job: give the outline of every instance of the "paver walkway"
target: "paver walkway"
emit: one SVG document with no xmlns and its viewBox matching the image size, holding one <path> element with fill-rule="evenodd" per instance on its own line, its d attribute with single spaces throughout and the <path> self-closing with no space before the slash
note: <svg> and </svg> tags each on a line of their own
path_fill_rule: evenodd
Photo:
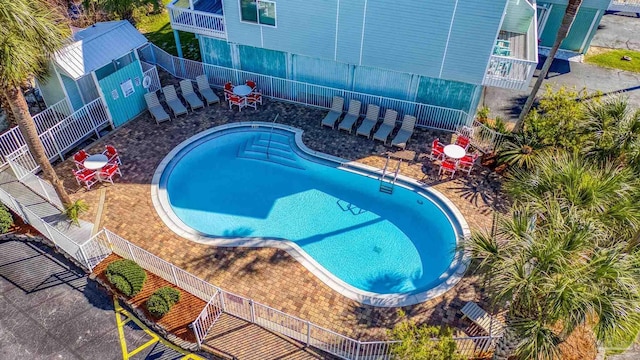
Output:
<svg viewBox="0 0 640 360">
<path fill-rule="evenodd" d="M 295 126 L 304 130 L 303 141 L 312 149 L 379 167 L 383 167 L 387 149 L 378 142 L 325 128 L 321 130 L 319 124 L 326 111 L 314 108 L 266 99 L 265 105 L 256 110 L 232 111 L 223 103 L 158 125 L 146 114 L 124 125 L 116 131 L 87 148 L 89 153 L 100 153 L 106 144 L 114 145 L 121 154 L 123 178 L 116 178 L 116 185 L 102 184 L 97 187 L 107 189 L 102 224 L 107 228 L 160 257 L 224 289 L 325 327 L 342 334 L 363 340 L 377 340 L 385 338 L 387 330 L 398 321 L 397 309 L 366 306 L 338 294 L 319 280 L 285 252 L 268 248 L 225 248 L 193 243 L 176 235 L 160 220 L 151 202 L 150 183 L 156 167 L 167 153 L 182 141 L 203 130 L 226 123 L 241 121 L 270 121 L 279 113 L 278 122 Z M 500 183 L 494 173 L 481 169 L 469 178 L 461 177 L 452 181 L 438 178 L 435 173 L 436 167 L 423 160 L 435 136 L 444 141 L 450 141 L 450 134 L 436 131 L 417 130 L 408 147 L 421 161 L 405 163 L 401 169 L 402 173 L 424 181 L 449 197 L 461 211 L 473 229 L 486 229 L 490 227 L 493 207 L 497 202 Z M 409 316 L 421 322 L 462 326 L 459 310 L 466 301 L 480 301 L 480 284 L 475 276 L 467 276 L 447 294 L 431 301 L 403 309 Z M 94 219 L 100 193 L 96 188 L 88 191 L 78 186 L 72 176 L 73 160 L 68 160 L 56 166 L 57 173 L 64 177 L 65 185 L 72 193 L 72 199 L 84 199 L 91 208 L 84 218 Z"/>
</svg>

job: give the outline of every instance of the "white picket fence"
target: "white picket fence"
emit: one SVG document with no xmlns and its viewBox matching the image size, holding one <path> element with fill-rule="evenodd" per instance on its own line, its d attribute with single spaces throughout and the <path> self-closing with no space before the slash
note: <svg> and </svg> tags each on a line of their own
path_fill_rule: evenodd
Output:
<svg viewBox="0 0 640 360">
<path fill-rule="evenodd" d="M 173 56 L 153 44 L 149 44 L 139 50 L 139 55 L 144 61 L 157 65 L 178 78 L 195 80 L 197 76 L 206 74 L 210 84 L 221 88 L 226 82 L 244 83 L 245 80 L 252 80 L 256 82 L 264 96 L 286 101 L 330 109 L 333 96 L 343 97 L 347 103 L 352 99 L 361 101 L 364 109 L 370 104 L 378 105 L 383 109 L 393 109 L 399 112 L 400 118 L 406 114 L 413 115 L 418 119 L 417 126 L 448 131 L 455 131 L 458 126 L 468 124 L 473 121 L 473 117 L 461 110 L 413 102 L 317 85 L 265 75 L 229 68 L 199 62 Z"/>
<path fill-rule="evenodd" d="M 58 110 L 45 111 L 46 115 L 36 115 L 34 118 L 39 129 L 44 127 L 46 123 L 49 127 L 42 131 L 39 130 L 39 137 L 45 149 L 45 153 L 51 161 L 57 157 L 64 161 L 64 154 L 82 140 L 94 133 L 99 137 L 99 130 L 109 124 L 109 120 L 106 107 L 101 98 L 98 98 L 54 124 L 49 126 L 48 122 L 60 114 L 64 105 L 59 103 Z M 0 135 L 0 165 L 5 165 L 7 156 L 23 148 L 26 148 L 26 144 L 21 132 L 17 126 Z"/>
</svg>

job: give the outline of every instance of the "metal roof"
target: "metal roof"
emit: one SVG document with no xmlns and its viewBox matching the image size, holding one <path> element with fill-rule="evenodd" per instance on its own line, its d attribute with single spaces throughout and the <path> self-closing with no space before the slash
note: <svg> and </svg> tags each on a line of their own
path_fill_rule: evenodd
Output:
<svg viewBox="0 0 640 360">
<path fill-rule="evenodd" d="M 72 43 L 56 53 L 55 62 L 61 71 L 72 78 L 77 79 L 125 55 L 134 49 L 147 43 L 147 39 L 126 20 L 119 21 L 101 22 L 78 31 L 74 31 Z"/>
</svg>

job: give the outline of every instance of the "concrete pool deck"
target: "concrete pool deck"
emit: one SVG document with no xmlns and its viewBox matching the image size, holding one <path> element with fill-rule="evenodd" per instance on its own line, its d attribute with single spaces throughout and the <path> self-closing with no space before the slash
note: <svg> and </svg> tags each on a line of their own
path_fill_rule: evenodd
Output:
<svg viewBox="0 0 640 360">
<path fill-rule="evenodd" d="M 360 304 L 337 293 L 323 283 L 285 252 L 281 250 L 262 248 L 222 248 L 193 243 L 176 235 L 163 224 L 151 202 L 151 181 L 156 168 L 163 158 L 178 144 L 198 132 L 226 123 L 242 121 L 270 121 L 279 113 L 278 122 L 304 129 L 303 142 L 311 149 L 379 168 L 384 166 L 386 148 L 378 142 L 321 127 L 319 123 L 327 110 L 268 100 L 259 110 L 231 111 L 223 104 L 210 107 L 158 126 L 146 113 L 87 148 L 89 153 L 100 153 L 106 144 L 114 145 L 120 153 L 124 177 L 115 179 L 115 185 L 103 184 L 89 191 L 77 186 L 71 171 L 75 167 L 71 159 L 55 166 L 57 171 L 64 179 L 65 186 L 73 192 L 72 199 L 84 199 L 91 208 L 83 217 L 94 220 L 102 187 L 107 191 L 101 224 L 132 242 L 190 272 L 229 291 L 242 295 L 348 336 L 364 340 L 376 340 L 385 338 L 387 329 L 398 321 L 396 308 L 379 308 Z M 402 165 L 402 174 L 424 182 L 445 195 L 458 207 L 473 230 L 489 229 L 500 183 L 497 175 L 481 168 L 468 177 L 457 177 L 453 180 L 440 180 L 437 176 L 437 167 L 423 161 L 434 137 L 449 142 L 450 134 L 434 131 L 416 130 L 407 151 L 397 154 L 421 160 Z M 444 324 L 462 327 L 460 310 L 466 301 L 481 301 L 479 279 L 468 275 L 450 291 L 439 297 L 424 303 L 403 308 L 410 318 L 435 325 Z"/>
</svg>

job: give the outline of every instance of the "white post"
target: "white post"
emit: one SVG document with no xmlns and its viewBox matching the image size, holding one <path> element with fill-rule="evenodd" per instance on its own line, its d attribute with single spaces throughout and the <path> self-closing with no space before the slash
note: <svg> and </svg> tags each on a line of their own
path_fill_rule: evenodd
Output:
<svg viewBox="0 0 640 360">
<path fill-rule="evenodd" d="M 353 359 L 357 360 L 359 359 L 361 343 L 362 342 L 358 341 L 356 349 L 355 358 Z"/>
<path fill-rule="evenodd" d="M 255 315 L 254 302 L 251 298 L 249 301 L 250 307 L 250 313 L 251 323 L 255 323 Z"/>
<path fill-rule="evenodd" d="M 92 271 L 92 267 L 84 250 L 82 245 L 79 245 L 79 248 L 82 256 L 90 272 Z"/>
<path fill-rule="evenodd" d="M 310 345 L 311 329 L 311 325 L 310 321 L 306 321 L 307 327 L 307 333 L 306 346 L 308 346 Z"/>
<path fill-rule="evenodd" d="M 174 284 L 179 287 L 178 280 L 175 270 L 175 267 L 172 263 L 171 265 L 171 269 L 174 281 Z"/>
<path fill-rule="evenodd" d="M 133 261 L 136 262 L 137 262 L 132 250 L 131 243 L 130 244 L 127 240 L 127 244 L 130 255 L 131 256 Z"/>
<path fill-rule="evenodd" d="M 226 307 L 224 299 L 224 294 L 219 288 L 217 291 L 218 296 L 219 294 L 221 308 L 222 312 L 226 312 Z"/>
</svg>

